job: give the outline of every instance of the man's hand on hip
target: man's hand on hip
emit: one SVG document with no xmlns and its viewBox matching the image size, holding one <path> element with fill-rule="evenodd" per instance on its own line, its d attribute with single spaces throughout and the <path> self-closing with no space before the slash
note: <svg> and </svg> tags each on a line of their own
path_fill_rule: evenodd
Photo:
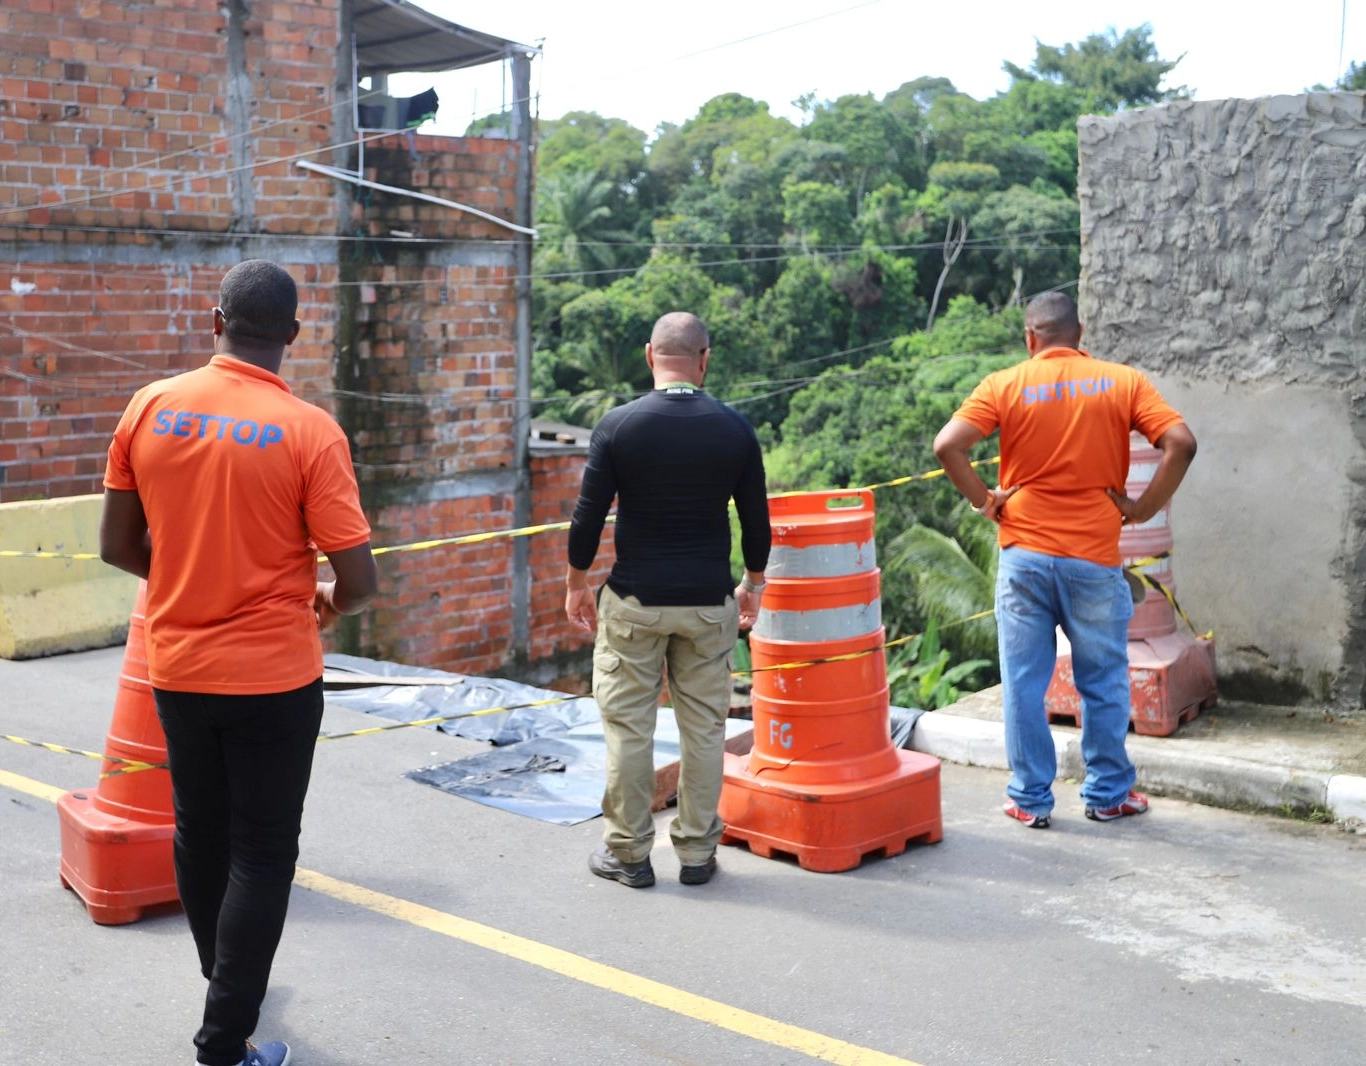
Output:
<svg viewBox="0 0 1366 1066">
<path fill-rule="evenodd" d="M 974 511 L 995 522 L 1001 522 L 1001 513 L 1006 503 L 1019 489 L 1018 485 L 1008 489 L 987 487 L 988 494 L 981 507 L 973 507 Z"/>
<path fill-rule="evenodd" d="M 1126 495 L 1117 492 L 1113 489 L 1107 488 L 1106 493 L 1122 515 L 1122 524 L 1128 525 L 1133 524 L 1139 524 L 1146 519 L 1138 517 L 1137 502 Z"/>
</svg>

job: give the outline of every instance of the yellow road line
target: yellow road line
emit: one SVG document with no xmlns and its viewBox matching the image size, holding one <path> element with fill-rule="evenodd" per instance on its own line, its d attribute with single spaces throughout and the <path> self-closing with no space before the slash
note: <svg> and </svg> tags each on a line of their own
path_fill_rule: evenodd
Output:
<svg viewBox="0 0 1366 1066">
<path fill-rule="evenodd" d="M 0 769 L 0 785 L 29 795 L 34 797 L 55 803 L 66 791 L 36 780 Z"/>
<path fill-rule="evenodd" d="M 587 984 L 768 1044 L 841 1066 L 918 1066 L 913 1062 L 779 1021 L 627 972 L 505 931 L 303 869 L 296 870 L 296 884 L 338 900 L 509 957 Z"/>
<path fill-rule="evenodd" d="M 914 1062 L 782 1022 L 704 997 L 508 932 L 301 868 L 294 879 L 301 887 L 357 907 L 485 949 L 598 988 L 777 1047 L 841 1066 L 920 1066 Z M 54 803 L 66 790 L 0 769 L 0 785 Z"/>
</svg>

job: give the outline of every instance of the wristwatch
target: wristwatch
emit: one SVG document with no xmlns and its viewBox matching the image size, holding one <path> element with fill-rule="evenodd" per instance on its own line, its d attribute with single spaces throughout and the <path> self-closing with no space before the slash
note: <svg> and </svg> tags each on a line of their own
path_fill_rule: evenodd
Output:
<svg viewBox="0 0 1366 1066">
<path fill-rule="evenodd" d="M 767 581 L 756 583 L 751 581 L 747 574 L 741 580 L 740 585 L 743 590 L 750 592 L 760 592 L 766 587 Z"/>
</svg>

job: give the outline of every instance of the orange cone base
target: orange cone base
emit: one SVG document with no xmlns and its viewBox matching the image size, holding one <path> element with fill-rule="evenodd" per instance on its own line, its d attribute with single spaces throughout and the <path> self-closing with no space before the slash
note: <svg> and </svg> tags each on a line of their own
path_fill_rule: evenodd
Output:
<svg viewBox="0 0 1366 1066">
<path fill-rule="evenodd" d="M 99 925 L 122 925 L 140 920 L 146 907 L 178 901 L 173 862 L 173 824 L 148 824 L 106 814 L 93 806 L 94 790 L 67 792 L 58 801 L 61 836 L 61 882 L 82 899 L 92 920 Z"/>
<path fill-rule="evenodd" d="M 746 757 L 726 754 L 719 813 L 725 825 L 721 844 L 747 843 L 753 853 L 768 858 L 778 853 L 794 856 L 802 868 L 819 872 L 836 872 L 856 868 L 868 854 L 901 855 L 909 842 L 938 843 L 943 837 L 940 792 L 940 760 L 922 753 L 897 749 L 900 765 L 897 771 L 860 782 L 823 785 L 784 783 L 774 774 L 751 775 Z"/>
<path fill-rule="evenodd" d="M 1174 632 L 1128 643 L 1132 728 L 1139 735 L 1167 736 L 1218 702 L 1213 640 L 1193 636 L 1184 632 Z M 1070 655 L 1060 655 L 1045 698 L 1049 723 L 1081 726 L 1082 702 L 1075 686 Z"/>
</svg>

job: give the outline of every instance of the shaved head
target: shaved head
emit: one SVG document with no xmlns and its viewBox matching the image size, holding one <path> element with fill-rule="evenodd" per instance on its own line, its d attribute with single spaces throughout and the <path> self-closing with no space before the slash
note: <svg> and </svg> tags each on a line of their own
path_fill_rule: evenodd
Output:
<svg viewBox="0 0 1366 1066">
<path fill-rule="evenodd" d="M 1061 292 L 1050 292 L 1039 295 L 1029 302 L 1026 309 L 1025 329 L 1033 331 L 1040 341 L 1047 345 L 1075 347 L 1081 337 L 1081 327 L 1076 304 L 1071 297 Z"/>
<path fill-rule="evenodd" d="M 655 356 L 666 356 L 700 358 L 709 347 L 709 337 L 705 326 L 697 316 L 686 312 L 671 312 L 659 318 L 653 328 L 650 344 Z"/>
</svg>

